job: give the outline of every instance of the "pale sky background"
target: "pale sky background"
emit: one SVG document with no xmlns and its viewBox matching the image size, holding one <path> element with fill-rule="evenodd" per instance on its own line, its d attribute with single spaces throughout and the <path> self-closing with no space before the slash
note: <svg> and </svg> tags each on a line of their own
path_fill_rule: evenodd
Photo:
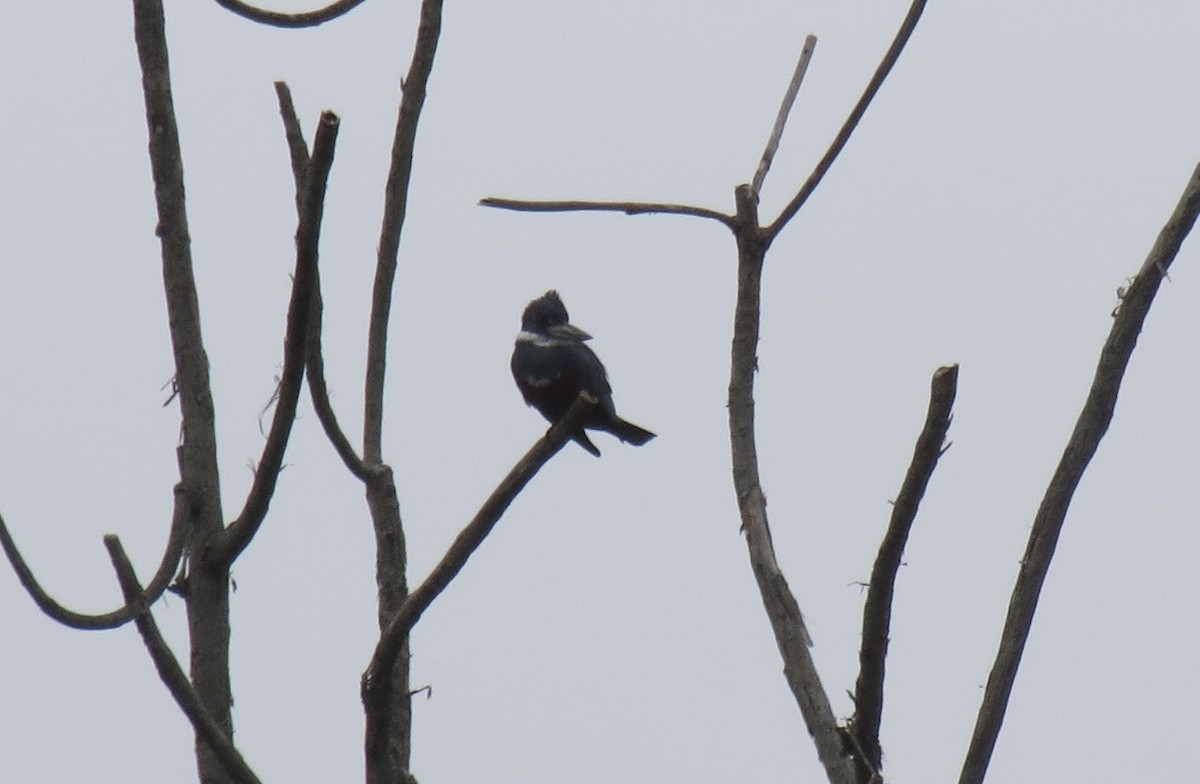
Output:
<svg viewBox="0 0 1200 784">
<path fill-rule="evenodd" d="M 422 123 L 395 298 L 385 451 L 398 476 L 414 581 L 421 579 L 494 485 L 546 427 L 513 388 L 507 361 L 524 304 L 554 286 L 609 368 L 620 413 L 661 436 L 640 450 L 599 435 L 600 461 L 571 445 L 528 487 L 460 577 L 426 615 L 414 635 L 414 686 L 432 684 L 432 698 L 415 700 L 414 771 L 423 783 L 815 782 L 824 780 L 791 695 L 748 566 L 730 485 L 725 403 L 734 285 L 734 243 L 720 225 L 688 218 L 515 214 L 476 207 L 481 196 L 671 200 L 730 210 L 733 186 L 750 178 L 806 33 L 820 36 L 815 57 L 762 201 L 771 218 L 804 179 L 865 84 L 907 8 L 907 2 L 477 2 L 450 3 Z M 849 715 L 865 581 L 926 409 L 929 376 L 941 364 L 962 363 L 952 443 L 927 493 L 898 582 L 884 716 L 885 775 L 896 784 L 956 781 L 1033 514 L 1083 401 L 1123 278 L 1136 272 L 1200 156 L 1200 4 L 1180 2 L 932 2 L 908 50 L 828 178 L 768 256 L 758 383 L 760 457 L 779 559 L 808 616 L 818 665 L 839 716 Z M 0 34 L 0 485 L 0 511 L 47 589 L 76 610 L 105 611 L 120 597 L 100 536 L 118 532 L 147 580 L 164 544 L 176 472 L 177 406 L 162 407 L 171 373 L 143 112 L 128 3 L 13 3 Z M 322 239 L 329 380 L 346 429 L 359 433 L 367 305 L 400 76 L 408 66 L 418 3 L 373 0 L 334 24 L 299 32 L 261 28 L 200 0 L 167 4 L 195 259 L 216 397 L 226 513 L 239 509 L 263 441 L 258 420 L 278 372 L 295 232 L 292 183 L 271 80 L 289 81 L 309 135 L 326 106 L 343 117 Z M 1131 366 L 1112 426 L 1070 512 L 989 776 L 996 784 L 1174 782 L 1192 775 L 1200 689 L 1196 562 L 1200 547 L 1200 238 L 1190 238 L 1158 298 Z M 361 781 L 363 721 L 357 686 L 376 637 L 372 537 L 361 489 L 325 442 L 305 393 L 278 492 L 262 533 L 234 568 L 233 663 L 237 744 L 265 782 Z M 133 627 L 89 634 L 60 628 L 35 609 L 6 564 L 0 574 L 0 781 L 194 782 L 191 729 L 160 683 Z M 182 659 L 186 657 L 184 605 L 170 596 L 154 612 Z"/>
</svg>

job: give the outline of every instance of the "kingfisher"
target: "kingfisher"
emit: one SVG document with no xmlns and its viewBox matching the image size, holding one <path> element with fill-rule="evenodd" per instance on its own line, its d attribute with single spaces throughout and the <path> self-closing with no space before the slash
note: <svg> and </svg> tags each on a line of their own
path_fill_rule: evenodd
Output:
<svg viewBox="0 0 1200 784">
<path fill-rule="evenodd" d="M 597 356 L 585 343 L 592 336 L 569 322 L 568 313 L 557 291 L 551 290 L 528 304 L 524 311 L 511 362 L 511 369 L 518 388 L 527 404 L 535 408 L 552 424 L 558 422 L 582 391 L 593 402 L 572 439 L 597 458 L 601 453 L 588 437 L 584 429 L 606 431 L 624 442 L 639 446 L 654 438 L 655 434 L 620 418 L 616 414 L 606 370 Z"/>
</svg>

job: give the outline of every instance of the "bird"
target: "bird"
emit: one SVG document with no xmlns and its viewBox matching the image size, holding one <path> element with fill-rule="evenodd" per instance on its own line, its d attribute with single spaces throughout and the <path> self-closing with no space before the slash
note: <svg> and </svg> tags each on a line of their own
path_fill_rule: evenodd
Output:
<svg viewBox="0 0 1200 784">
<path fill-rule="evenodd" d="M 524 310 L 511 361 L 511 369 L 517 386 L 526 403 L 536 409 L 553 424 L 558 422 L 581 393 L 586 393 L 591 403 L 572 439 L 597 458 L 601 453 L 585 433 L 587 429 L 605 431 L 630 444 L 640 446 L 655 438 L 656 434 L 622 419 L 616 414 L 606 370 L 598 357 L 585 343 L 592 336 L 570 323 L 568 313 L 557 291 L 551 290 L 530 302 Z"/>
</svg>

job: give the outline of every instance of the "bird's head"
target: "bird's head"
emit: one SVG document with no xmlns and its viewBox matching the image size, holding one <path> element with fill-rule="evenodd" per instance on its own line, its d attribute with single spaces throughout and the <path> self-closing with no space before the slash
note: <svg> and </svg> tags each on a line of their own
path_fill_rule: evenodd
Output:
<svg viewBox="0 0 1200 784">
<path fill-rule="evenodd" d="M 521 324 L 521 338 L 549 344 L 558 344 L 570 342 L 583 342 L 592 338 L 588 333 L 570 324 L 567 311 L 556 290 L 551 290 L 529 303 L 523 312 Z"/>
</svg>

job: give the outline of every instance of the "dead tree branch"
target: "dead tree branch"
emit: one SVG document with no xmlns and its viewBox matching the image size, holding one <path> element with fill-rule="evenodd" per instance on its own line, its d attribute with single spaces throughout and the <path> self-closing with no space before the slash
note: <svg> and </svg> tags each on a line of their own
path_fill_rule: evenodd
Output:
<svg viewBox="0 0 1200 784">
<path fill-rule="evenodd" d="M 752 194 L 758 199 L 764 181 L 779 147 L 785 126 L 806 73 L 817 42 L 816 36 L 809 34 L 806 38 L 794 72 L 783 99 L 773 128 L 750 186 Z"/>
<path fill-rule="evenodd" d="M 324 431 L 348 470 L 357 478 L 366 483 L 369 473 L 339 423 L 332 405 L 324 371 L 322 336 L 323 332 L 323 300 L 321 291 L 319 267 L 315 272 L 306 356 L 306 371 L 312 404 Z M 289 88 L 283 81 L 276 81 L 275 86 L 288 145 L 296 188 L 296 201 L 298 214 L 302 211 L 305 174 L 308 165 L 309 155 Z"/>
<path fill-rule="evenodd" d="M 219 6 L 237 15 L 255 22 L 270 26 L 285 28 L 302 28 L 316 26 L 333 20 L 345 14 L 362 4 L 366 0 L 339 0 L 323 8 L 311 11 L 295 13 L 286 13 L 267 10 L 236 0 L 214 0 Z"/>
<path fill-rule="evenodd" d="M 310 320 L 313 310 L 313 294 L 317 278 L 320 233 L 327 181 L 332 165 L 340 120 L 333 112 L 322 112 L 314 140 L 313 152 L 306 168 L 301 214 L 296 235 L 297 255 L 284 344 L 284 360 L 273 420 L 255 474 L 255 478 L 242 511 L 226 530 L 213 556 L 231 564 L 250 542 L 262 523 L 274 493 L 298 405 L 300 389 L 304 379 Z"/>
<path fill-rule="evenodd" d="M 859 100 L 854 107 L 828 149 L 798 192 L 780 214 L 766 229 L 767 235 L 773 239 L 795 215 L 815 190 L 846 144 L 870 104 L 897 61 L 915 29 L 926 4 L 926 0 L 914 0 L 892 43 Z"/>
<path fill-rule="evenodd" d="M 62 606 L 40 585 L 15 543 L 1 515 L 0 518 L 0 542 L 19 580 L 37 606 L 51 618 L 69 627 L 84 630 L 100 630 L 117 628 L 134 619 L 140 608 L 126 603 L 116 610 L 99 614 L 88 614 L 76 612 Z M 188 515 L 181 485 L 176 485 L 172 522 L 164 554 L 157 571 L 144 592 L 144 601 L 147 606 L 153 605 L 167 589 L 171 579 L 178 569 L 188 535 Z"/>
<path fill-rule="evenodd" d="M 220 726 L 207 711 L 159 630 L 150 610 L 151 603 L 142 588 L 118 537 L 112 534 L 104 536 L 104 542 L 117 575 L 127 605 L 134 608 L 135 623 L 161 679 L 199 736 L 203 738 L 227 770 L 237 781 L 246 784 L 259 784 L 259 780 Z"/>
<path fill-rule="evenodd" d="M 488 197 L 480 200 L 479 206 L 529 212 L 556 212 L 597 211 L 620 212 L 628 215 L 651 214 L 675 214 L 716 220 L 732 229 L 734 218 L 721 212 L 705 208 L 678 204 L 650 202 L 615 202 L 571 200 L 567 201 L 545 200 L 521 200 L 493 197 Z"/>
<path fill-rule="evenodd" d="M 591 404 L 582 394 L 558 422 L 551 427 L 514 467 L 483 504 L 475 516 L 460 533 L 428 576 L 405 600 L 382 633 L 370 663 L 362 679 L 362 698 L 366 714 L 367 782 L 393 782 L 397 780 L 397 771 L 389 770 L 390 758 L 387 747 L 392 733 L 394 679 L 390 675 L 407 642 L 410 632 L 427 608 L 458 574 L 494 527 L 513 500 L 536 474 L 567 442 Z"/>
<path fill-rule="evenodd" d="M 407 212 L 407 202 L 418 123 L 426 95 L 427 84 L 433 65 L 442 24 L 442 0 L 422 0 L 416 43 L 409 70 L 404 80 L 388 175 L 369 326 L 365 402 L 363 458 L 368 463 L 382 463 L 383 398 L 387 350 L 387 335 L 401 233 Z"/>
<path fill-rule="evenodd" d="M 854 697 L 855 714 L 849 728 L 855 739 L 855 748 L 865 753 L 865 780 L 882 769 L 880 737 L 885 669 L 895 584 L 905 546 L 919 506 L 939 459 L 946 449 L 945 439 L 952 420 L 952 409 L 957 390 L 958 365 L 940 367 L 932 376 L 930 400 L 926 420 L 916 443 L 912 460 L 894 504 L 890 521 L 873 567 L 863 614 L 860 666 Z"/>
<path fill-rule="evenodd" d="M 1171 217 L 1164 226 L 1143 265 L 1126 290 L 1101 353 L 1088 397 L 1036 514 L 1010 602 L 997 656 L 986 686 L 983 700 L 959 780 L 960 784 L 981 784 L 995 747 L 1042 588 L 1072 497 L 1112 419 L 1122 379 L 1159 286 L 1200 213 L 1200 169 L 1197 165 Z"/>
<path fill-rule="evenodd" d="M 845 753 L 839 729 L 810 652 L 811 642 L 800 608 L 776 560 L 766 512 L 766 499 L 760 484 L 755 429 L 754 376 L 758 367 L 756 349 L 759 337 L 762 269 L 768 245 L 758 224 L 757 202 L 748 185 L 741 185 L 736 192 L 739 207 L 737 236 L 738 257 L 737 290 L 728 403 L 733 482 L 752 569 L 784 666 L 784 675 L 796 701 L 830 784 L 855 784 L 854 768 Z"/>
</svg>

